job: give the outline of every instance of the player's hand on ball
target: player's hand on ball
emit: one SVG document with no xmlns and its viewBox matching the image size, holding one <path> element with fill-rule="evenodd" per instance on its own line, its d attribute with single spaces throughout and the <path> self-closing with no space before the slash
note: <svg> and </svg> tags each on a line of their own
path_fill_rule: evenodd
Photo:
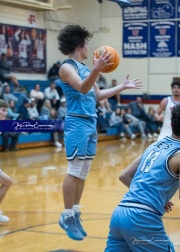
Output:
<svg viewBox="0 0 180 252">
<path fill-rule="evenodd" d="M 173 203 L 169 201 L 165 206 L 164 208 L 165 212 L 170 213 L 168 212 L 172 211 L 172 206 L 174 206 L 174 204 Z"/>
<path fill-rule="evenodd" d="M 129 75 L 127 75 L 127 76 L 123 83 L 125 88 L 128 89 L 140 89 L 141 88 L 143 84 L 142 83 L 138 78 L 131 80 L 129 80 Z"/>
<path fill-rule="evenodd" d="M 109 62 L 112 58 L 112 57 L 111 53 L 109 53 L 103 52 L 101 56 L 98 58 L 96 58 L 93 54 L 93 62 L 94 66 L 98 68 L 99 70 L 100 71 L 106 67 L 106 66 L 110 66 L 114 64 L 115 63 L 109 63 Z"/>
</svg>

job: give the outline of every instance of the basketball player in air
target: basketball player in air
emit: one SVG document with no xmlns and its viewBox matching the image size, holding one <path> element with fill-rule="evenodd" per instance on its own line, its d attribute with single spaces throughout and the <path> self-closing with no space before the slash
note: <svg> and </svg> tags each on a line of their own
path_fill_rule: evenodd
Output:
<svg viewBox="0 0 180 252">
<path fill-rule="evenodd" d="M 60 226 L 64 229 L 70 238 L 76 240 L 82 240 L 87 234 L 81 225 L 79 207 L 80 201 L 83 191 L 85 180 L 89 172 L 92 160 L 96 153 L 97 134 L 96 127 L 97 116 L 96 113 L 96 105 L 97 101 L 103 100 L 116 94 L 126 89 L 137 89 L 141 88 L 142 84 L 139 79 L 129 80 L 128 75 L 123 83 L 113 88 L 100 90 L 96 82 L 96 80 L 100 72 L 104 67 L 112 65 L 112 63 L 107 63 L 111 58 L 111 53 L 103 53 L 99 59 L 94 59 L 94 65 L 91 72 L 87 66 L 81 63 L 88 58 L 88 42 L 92 35 L 88 30 L 78 25 L 69 25 L 60 30 L 58 37 L 58 43 L 60 52 L 69 57 L 61 65 L 59 72 L 60 84 L 67 101 L 67 115 L 64 129 L 66 153 L 68 164 L 67 173 L 64 179 L 63 186 L 64 205 L 65 209 L 61 215 L 59 222 Z"/>
<path fill-rule="evenodd" d="M 180 82 L 173 82 L 171 85 L 172 92 L 172 96 L 167 97 L 162 100 L 155 114 L 156 119 L 159 121 L 163 121 L 163 123 L 158 139 L 159 140 L 166 136 L 170 136 L 172 132 L 171 125 L 171 113 L 172 109 L 176 104 L 180 104 Z M 162 113 L 164 112 L 164 118 L 162 114 Z"/>
<path fill-rule="evenodd" d="M 11 178 L 4 172 L 0 169 L 0 185 L 1 183 L 0 190 L 0 204 L 4 198 L 6 194 L 13 182 Z M 8 103 L 1 99 L 0 100 L 0 120 L 5 120 L 7 116 Z M 4 215 L 3 215 L 2 211 L 0 211 L 0 222 L 8 222 L 10 218 Z"/>
<path fill-rule="evenodd" d="M 108 234 L 107 246 L 104 252 L 114 252 L 118 251 L 127 252 L 175 252 L 173 245 L 170 241 L 164 229 L 162 218 L 163 214 L 172 210 L 173 203 L 170 200 L 179 188 L 180 168 L 180 105 L 175 105 L 172 111 L 171 123 L 172 127 L 172 136 L 167 136 L 161 140 L 154 143 L 147 148 L 142 155 L 135 159 L 122 173 L 119 179 L 125 185 L 130 188 L 114 211 L 111 218 L 109 236 Z"/>
</svg>

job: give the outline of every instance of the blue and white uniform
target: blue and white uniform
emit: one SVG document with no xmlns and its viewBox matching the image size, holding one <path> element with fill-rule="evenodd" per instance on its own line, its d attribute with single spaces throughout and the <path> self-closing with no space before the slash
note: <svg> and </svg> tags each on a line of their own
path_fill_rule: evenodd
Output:
<svg viewBox="0 0 180 252">
<path fill-rule="evenodd" d="M 140 163 L 131 183 L 129 191 L 125 195 L 116 209 L 115 209 L 111 219 L 109 236 L 108 237 L 106 252 L 113 252 L 117 251 L 128 252 L 132 251 L 135 252 L 160 252 L 158 251 L 166 252 L 175 251 L 173 246 L 165 232 L 162 220 L 162 216 L 164 213 L 164 208 L 179 188 L 179 175 L 172 172 L 168 166 L 168 160 L 180 150 L 180 141 L 174 139 L 170 137 L 165 137 L 160 141 L 156 142 L 148 147 L 143 154 Z"/>
<path fill-rule="evenodd" d="M 84 160 L 85 159 L 93 159 L 96 153 L 97 134 L 96 125 L 97 120 L 96 107 L 96 97 L 94 87 L 92 87 L 90 91 L 86 94 L 82 94 L 66 82 L 60 79 L 60 85 L 66 98 L 67 106 L 67 115 L 65 120 L 64 133 L 64 139 L 66 150 L 66 154 L 67 160 L 73 160 L 76 156 L 80 159 Z M 82 80 L 86 79 L 90 73 L 89 68 L 83 64 L 78 62 L 74 60 L 68 59 L 61 64 L 67 63 L 72 65 L 80 76 Z"/>
</svg>

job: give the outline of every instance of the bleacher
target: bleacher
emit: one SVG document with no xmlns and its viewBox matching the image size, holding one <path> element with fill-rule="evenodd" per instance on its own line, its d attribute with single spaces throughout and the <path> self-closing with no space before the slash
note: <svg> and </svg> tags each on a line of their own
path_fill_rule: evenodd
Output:
<svg viewBox="0 0 180 252">
<path fill-rule="evenodd" d="M 25 135 L 20 135 L 17 147 L 19 149 L 29 148 L 40 147 L 51 146 L 53 145 L 51 133 L 33 133 Z M 33 89 L 35 85 L 35 84 L 39 84 L 41 88 L 41 91 L 44 91 L 45 88 L 49 86 L 49 84 L 50 84 L 48 80 L 19 80 L 20 85 L 25 86 L 28 93 L 31 89 Z M 110 127 L 108 128 L 107 128 L 105 133 L 101 134 L 98 135 L 98 141 L 104 141 L 113 140 L 118 138 L 118 129 L 115 127 Z M 144 104 L 152 105 L 153 104 L 159 104 L 160 100 L 167 96 L 163 95 L 151 95 L 150 99 L 143 99 Z M 125 106 L 130 102 L 135 100 L 137 96 L 141 96 L 143 98 L 143 95 L 125 95 L 121 94 L 121 98 L 122 106 Z M 2 140 L 0 137 L 0 151 L 2 148 Z M 60 136 L 60 141 L 63 142 L 62 138 L 64 137 Z"/>
</svg>

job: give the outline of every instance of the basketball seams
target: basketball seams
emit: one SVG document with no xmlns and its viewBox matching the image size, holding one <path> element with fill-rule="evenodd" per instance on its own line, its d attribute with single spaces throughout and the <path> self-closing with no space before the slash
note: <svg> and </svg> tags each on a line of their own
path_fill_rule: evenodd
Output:
<svg viewBox="0 0 180 252">
<path fill-rule="evenodd" d="M 111 60 L 110 59 L 109 63 L 115 63 L 111 66 L 107 66 L 102 70 L 100 71 L 103 73 L 108 73 L 113 71 L 118 67 L 119 63 L 119 55 L 116 50 L 112 47 L 108 46 L 102 46 L 98 48 L 94 51 L 93 55 L 98 59 L 102 54 L 104 51 L 107 55 L 108 52 L 111 52 L 112 56 L 113 56 Z"/>
</svg>

